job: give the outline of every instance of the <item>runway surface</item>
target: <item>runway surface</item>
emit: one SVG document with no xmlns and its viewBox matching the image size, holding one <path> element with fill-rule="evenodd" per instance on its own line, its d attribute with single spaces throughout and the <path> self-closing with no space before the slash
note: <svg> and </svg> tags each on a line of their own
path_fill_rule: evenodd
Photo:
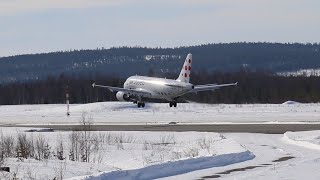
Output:
<svg viewBox="0 0 320 180">
<path fill-rule="evenodd" d="M 90 129 L 98 131 L 177 131 L 226 132 L 270 133 L 271 134 L 278 134 L 290 131 L 320 130 L 320 103 L 304 104 L 240 104 L 210 104 L 188 103 L 182 103 L 176 108 L 169 108 L 168 104 L 158 103 L 148 103 L 145 108 L 137 108 L 133 103 L 117 102 L 98 102 L 100 103 L 82 104 L 73 104 L 70 106 L 71 116 L 66 116 L 66 108 L 64 104 L 32 105 L 22 105 L 0 106 L 0 126 L 9 126 L 49 128 L 56 130 L 79 130 L 83 129 L 80 124 L 85 120 L 92 123 Z"/>
<path fill-rule="evenodd" d="M 134 124 L 130 125 L 126 124 L 94 124 L 89 126 L 83 127 L 85 126 L 77 124 L 65 125 L 53 125 L 55 124 L 46 125 L 0 125 L 0 127 L 14 127 L 47 128 L 51 128 L 54 130 L 68 131 L 73 130 L 82 130 L 85 128 L 94 131 L 167 131 L 184 132 L 188 131 L 209 132 L 238 132 L 255 133 L 278 134 L 282 134 L 288 131 L 301 131 L 316 130 L 320 130 L 320 123 L 273 123 L 238 123 L 240 124 L 232 123 L 227 123 L 223 124 L 166 124 L 158 125 L 138 124 Z"/>
<path fill-rule="evenodd" d="M 158 103 L 148 103 L 145 108 L 137 108 L 133 103 L 119 102 L 99 102 L 101 103 L 81 104 L 72 104 L 70 107 L 70 116 L 66 116 L 66 107 L 64 104 L 30 105 L 20 105 L 0 106 L 0 124 L 76 124 L 80 122 L 84 116 L 96 124 L 133 124 L 137 123 L 144 124 L 167 124 L 171 122 L 176 122 L 180 124 L 204 124 L 227 123 L 312 123 L 320 123 L 320 104 L 296 104 L 290 105 L 284 104 L 246 104 L 242 105 L 234 104 L 209 104 L 187 103 L 182 103 L 176 108 L 170 108 L 168 104 Z"/>
</svg>

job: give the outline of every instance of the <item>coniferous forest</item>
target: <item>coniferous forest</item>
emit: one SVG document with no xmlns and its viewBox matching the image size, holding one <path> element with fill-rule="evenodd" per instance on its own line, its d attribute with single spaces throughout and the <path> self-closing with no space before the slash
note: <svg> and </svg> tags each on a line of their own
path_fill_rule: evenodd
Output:
<svg viewBox="0 0 320 180">
<path fill-rule="evenodd" d="M 308 102 L 320 102 L 320 77 L 313 76 L 309 77 L 291 77 L 277 76 L 267 72 L 251 72 L 244 70 L 238 72 L 228 73 L 215 72 L 211 73 L 195 72 L 191 74 L 191 83 L 195 84 L 216 83 L 225 83 L 238 82 L 238 86 L 234 87 L 228 87 L 212 92 L 200 92 L 196 94 L 188 94 L 182 97 L 182 101 L 192 101 L 206 103 L 281 103 L 290 100 L 307 103 Z M 49 77 L 45 80 L 26 83 L 26 82 L 8 84 L 0 86 L 0 105 L 21 104 L 46 104 L 65 103 L 65 95 L 67 91 L 70 95 L 70 99 L 71 103 L 86 103 L 106 101 L 116 101 L 115 94 L 105 89 L 97 88 L 92 88 L 91 84 L 94 81 L 100 84 L 122 87 L 125 79 L 105 76 L 97 76 L 92 79 L 81 77 L 76 78 L 60 75 L 58 78 Z M 169 78 L 175 78 L 175 74 L 165 74 Z"/>
<path fill-rule="evenodd" d="M 286 43 L 252 43 L 241 42 L 237 43 L 228 43 L 210 44 L 186 47 L 168 48 L 123 47 L 107 49 L 101 48 L 93 50 L 75 50 L 38 54 L 20 55 L 8 57 L 0 57 L 0 84 L 16 82 L 39 80 L 44 80 L 49 76 L 57 78 L 62 74 L 74 77 L 79 76 L 94 76 L 98 74 L 105 76 L 111 76 L 124 78 L 134 74 L 145 75 L 152 73 L 157 76 L 161 76 L 165 73 L 179 73 L 181 69 L 182 63 L 188 53 L 192 53 L 194 62 L 192 66 L 193 70 L 212 72 L 216 71 L 223 72 L 237 72 L 243 68 L 247 68 L 253 71 L 268 71 L 276 73 L 278 72 L 295 71 L 302 69 L 320 69 L 320 44 L 316 43 L 312 44 Z"/>
<path fill-rule="evenodd" d="M 104 89 L 94 88 L 90 85 L 94 82 L 101 84 L 122 87 L 124 82 L 127 77 L 135 74 L 170 78 L 175 79 L 187 54 L 192 52 L 193 58 L 191 80 L 192 84 L 221 83 L 239 82 L 237 87 L 228 87 L 212 92 L 200 92 L 196 94 L 190 94 L 183 96 L 182 101 L 193 101 L 207 103 L 282 103 L 288 100 L 303 102 L 320 102 L 320 77 L 314 76 L 307 77 L 303 76 L 294 77 L 276 75 L 280 72 L 295 71 L 302 69 L 320 69 L 320 44 L 278 43 L 252 43 L 240 42 L 238 43 L 211 44 L 187 47 L 167 48 L 124 47 L 107 49 L 101 48 L 94 50 L 74 50 L 40 54 L 20 55 L 0 58 L 0 104 L 43 104 L 64 103 L 66 91 L 70 94 L 70 103 L 86 103 L 116 100 L 115 94 Z"/>
</svg>

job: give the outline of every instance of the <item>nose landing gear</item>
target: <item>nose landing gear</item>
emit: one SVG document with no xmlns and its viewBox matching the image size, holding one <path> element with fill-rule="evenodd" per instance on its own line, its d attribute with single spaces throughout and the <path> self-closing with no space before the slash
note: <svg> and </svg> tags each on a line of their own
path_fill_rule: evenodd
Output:
<svg viewBox="0 0 320 180">
<path fill-rule="evenodd" d="M 177 107 L 177 102 L 170 102 L 169 105 L 171 107 Z"/>
<path fill-rule="evenodd" d="M 145 103 L 143 102 L 137 102 L 137 104 L 138 108 L 143 107 L 145 107 Z"/>
</svg>

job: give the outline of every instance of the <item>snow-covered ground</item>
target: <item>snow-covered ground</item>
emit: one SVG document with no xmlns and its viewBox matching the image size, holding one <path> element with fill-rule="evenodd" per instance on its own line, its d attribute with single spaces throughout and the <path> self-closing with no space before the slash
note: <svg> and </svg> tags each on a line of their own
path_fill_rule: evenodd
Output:
<svg viewBox="0 0 320 180">
<path fill-rule="evenodd" d="M 278 73 L 278 75 L 283 76 L 304 76 L 308 77 L 313 76 L 320 76 L 320 69 L 303 69 L 296 71 L 282 72 Z"/>
<path fill-rule="evenodd" d="M 297 145 L 304 147 L 320 150 L 320 131 L 309 131 L 305 132 L 286 132 L 284 135 L 284 140 L 288 142 L 289 143 Z"/>
<path fill-rule="evenodd" d="M 247 133 L 228 133 L 224 134 L 197 132 L 91 132 L 85 135 L 90 137 L 88 142 L 80 139 L 84 136 L 83 132 L 78 132 L 77 136 L 80 143 L 89 143 L 90 153 L 90 162 L 81 162 L 82 157 L 74 161 L 70 160 L 71 139 L 73 132 L 23 132 L 31 128 L 1 127 L 0 141 L 4 142 L 3 137 L 11 136 L 16 144 L 18 134 L 24 134 L 36 144 L 40 136 L 49 144 L 52 152 L 49 159 L 39 161 L 32 157 L 19 162 L 16 157 L 5 158 L 4 166 L 11 166 L 11 173 L 0 172 L 0 179 L 7 179 L 15 174 L 19 177 L 42 179 L 52 179 L 60 176 L 73 179 L 152 179 L 156 178 L 163 179 L 209 179 L 219 177 L 226 179 L 320 179 L 320 131 L 300 132 L 288 132 L 280 135 Z M 244 105 L 222 104 L 214 105 L 191 103 L 178 104 L 178 108 L 171 108 L 166 104 L 157 104 L 153 103 L 147 104 L 145 108 L 137 108 L 133 103 L 119 102 L 107 102 L 87 104 L 71 104 L 71 117 L 66 117 L 66 105 L 34 105 L 0 106 L 0 126 L 11 125 L 79 124 L 84 115 L 95 124 L 157 124 L 173 122 L 194 124 L 195 123 L 286 123 L 319 122 L 320 104 L 304 104 L 290 101 L 283 104 L 250 104 Z M 65 160 L 57 160 L 57 152 L 62 141 Z"/>
<path fill-rule="evenodd" d="M 316 149 L 313 149 L 308 145 L 295 144 L 287 141 L 287 137 L 294 138 L 299 137 L 297 141 L 305 140 L 305 141 L 318 143 L 317 139 L 320 135 L 320 131 L 311 131 L 309 132 L 286 133 L 286 135 L 278 134 L 280 135 L 245 133 L 238 133 L 224 134 L 227 138 L 231 138 L 242 144 L 247 149 L 254 153 L 256 157 L 254 159 L 240 163 L 234 164 L 228 166 L 212 168 L 196 171 L 172 177 L 162 178 L 163 180 L 180 179 L 213 179 L 218 178 L 229 180 L 235 180 L 233 179 L 242 180 L 252 179 L 259 180 L 277 180 L 282 179 L 299 180 L 303 179 L 314 180 L 320 180 L 320 173 L 319 169 L 320 165 L 320 150 Z"/>
<path fill-rule="evenodd" d="M 320 104 L 304 104 L 300 103 L 288 104 L 244 104 L 240 105 L 230 104 L 214 104 L 184 103 L 178 104 L 178 108 L 170 108 L 168 104 L 147 103 L 145 108 L 137 108 L 134 104 L 126 102 L 100 102 L 102 103 L 82 104 L 74 104 L 70 106 L 71 114 L 70 118 L 66 116 L 66 105 L 61 104 L 55 105 L 26 105 L 0 106 L 0 124 L 6 125 L 7 124 L 70 124 L 79 123 L 82 113 L 86 112 L 91 115 L 95 124 L 108 124 L 112 123 L 116 124 L 127 123 L 125 124 L 146 123 L 166 123 L 174 121 L 180 123 L 218 123 L 231 122 L 235 123 L 252 122 L 315 122 L 320 121 Z"/>
<path fill-rule="evenodd" d="M 266 179 L 270 180 L 287 179 L 305 179 L 316 180 L 320 179 L 320 173 L 319 169 L 320 165 L 320 149 L 315 149 L 309 144 L 296 144 L 288 141 L 288 139 L 299 142 L 304 141 L 315 145 L 319 145 L 319 141 L 320 131 L 310 131 L 308 132 L 289 132 L 283 135 L 265 134 L 239 133 L 230 133 L 222 134 L 229 139 L 233 139 L 240 143 L 244 147 L 255 154 L 255 158 L 251 160 L 235 163 L 225 166 L 209 167 L 183 174 L 161 178 L 166 180 L 177 179 L 213 179 L 217 178 L 226 179 Z M 162 170 L 147 169 L 148 171 L 143 171 L 144 169 L 137 172 L 133 171 L 123 171 L 111 173 L 103 173 L 99 176 L 90 176 L 85 179 L 110 179 L 117 178 L 121 175 L 126 175 L 119 177 L 126 179 L 138 179 L 144 179 L 144 177 L 154 173 L 156 174 Z M 175 168 L 180 168 L 180 166 L 175 166 Z"/>
<path fill-rule="evenodd" d="M 312 131 L 308 132 L 288 132 L 284 134 L 228 133 L 223 134 L 211 133 L 183 132 L 185 133 L 159 132 L 93 132 L 96 133 L 106 133 L 107 138 L 110 134 L 114 137 L 122 137 L 125 142 L 120 146 L 112 141 L 102 152 L 103 156 L 102 160 L 89 163 L 66 160 L 61 161 L 52 159 L 45 161 L 38 161 L 30 158 L 21 162 L 14 158 L 7 160 L 5 164 L 11 167 L 12 173 L 0 173 L 1 178 L 6 177 L 12 177 L 13 172 L 17 172 L 17 176 L 27 180 L 30 176 L 37 179 L 52 179 L 62 174 L 64 178 L 76 180 L 115 179 L 164 179 L 168 180 L 175 179 L 213 179 L 219 177 L 223 179 L 305 179 L 317 180 L 320 179 L 320 150 L 309 145 L 319 146 L 319 141 L 320 131 Z M 65 151 L 68 151 L 68 146 L 67 139 L 71 132 L 50 132 L 38 133 L 32 132 L 34 138 L 40 133 L 49 140 L 53 150 L 56 146 L 58 137 L 65 142 Z M 2 134 L 7 135 L 16 135 L 18 131 L 27 130 L 24 128 L 2 128 Z M 299 142 L 307 142 L 307 144 L 302 144 Z M 197 153 L 192 149 L 197 148 Z"/>
<path fill-rule="evenodd" d="M 223 166 L 252 159 L 255 156 L 249 151 L 231 138 L 227 138 L 217 133 L 183 132 L 86 132 L 87 140 L 80 140 L 84 136 L 84 132 L 25 132 L 28 128 L 1 128 L 1 139 L 0 143 L 5 147 L 6 139 L 11 136 L 14 140 L 11 149 L 18 147 L 18 135 L 26 134 L 28 142 L 34 144 L 35 153 L 26 159 L 19 160 L 15 157 L 18 151 L 16 150 L 10 157 L 5 159 L 3 166 L 7 166 L 11 168 L 11 173 L 4 173 L 0 174 L 0 179 L 5 178 L 11 179 L 15 176 L 21 179 L 50 179 L 64 177 L 62 178 L 82 179 L 85 177 L 73 178 L 72 177 L 89 175 L 92 180 L 101 176 L 107 179 L 121 179 L 125 178 L 142 179 L 151 179 L 172 176 L 202 169 Z M 42 157 L 39 162 L 37 154 L 39 152 L 37 147 L 40 136 L 50 147 L 50 153 L 49 158 Z M 78 144 L 79 160 L 71 160 L 70 155 L 74 146 L 71 139 L 76 134 L 80 142 Z M 89 144 L 85 146 L 89 148 L 88 162 L 82 162 L 84 153 L 81 147 L 82 142 Z M 58 160 L 58 153 L 60 146 L 62 142 L 63 156 L 64 160 Z"/>
</svg>

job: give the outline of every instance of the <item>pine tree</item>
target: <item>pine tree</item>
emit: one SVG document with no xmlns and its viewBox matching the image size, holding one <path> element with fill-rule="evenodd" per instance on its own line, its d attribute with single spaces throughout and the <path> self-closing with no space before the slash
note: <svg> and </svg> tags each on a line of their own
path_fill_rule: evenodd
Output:
<svg viewBox="0 0 320 180">
<path fill-rule="evenodd" d="M 74 151 L 70 151 L 69 156 L 69 160 L 74 161 L 75 161 L 75 156 Z"/>
<path fill-rule="evenodd" d="M 51 146 L 50 148 L 49 144 L 47 144 L 44 149 L 44 156 L 43 154 L 44 158 L 43 156 L 44 159 L 49 159 L 51 155 Z"/>
<path fill-rule="evenodd" d="M 21 154 L 23 154 L 21 150 L 22 149 L 17 146 L 16 149 L 16 158 L 18 158 L 18 161 L 23 162 L 23 155 Z"/>
</svg>

